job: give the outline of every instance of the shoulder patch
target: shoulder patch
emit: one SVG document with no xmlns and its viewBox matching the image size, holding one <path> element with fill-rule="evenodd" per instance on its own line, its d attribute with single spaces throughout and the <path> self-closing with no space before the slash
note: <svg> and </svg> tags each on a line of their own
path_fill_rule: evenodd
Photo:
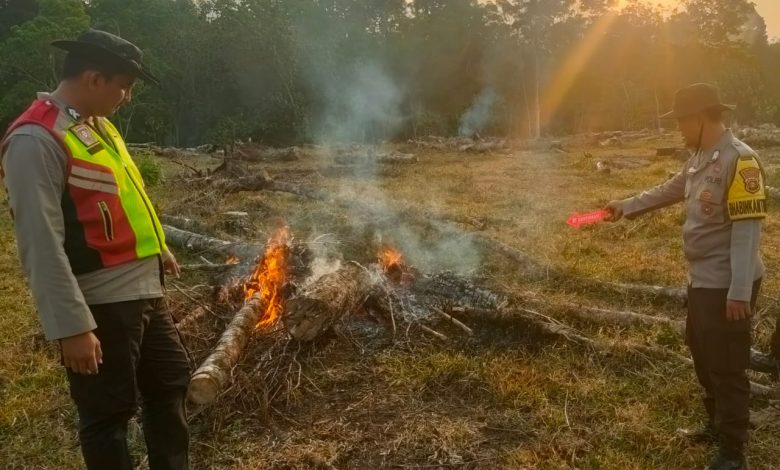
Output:
<svg viewBox="0 0 780 470">
<path fill-rule="evenodd" d="M 731 221 L 766 217 L 767 213 L 766 202 L 767 198 L 764 173 L 757 158 L 748 147 L 752 154 L 742 155 L 736 160 L 734 177 L 729 188 L 727 202 L 729 214 Z"/>
<path fill-rule="evenodd" d="M 79 124 L 72 127 L 71 130 L 81 143 L 87 147 L 91 147 L 98 143 L 98 139 L 93 133 L 91 129 L 85 124 Z"/>
</svg>

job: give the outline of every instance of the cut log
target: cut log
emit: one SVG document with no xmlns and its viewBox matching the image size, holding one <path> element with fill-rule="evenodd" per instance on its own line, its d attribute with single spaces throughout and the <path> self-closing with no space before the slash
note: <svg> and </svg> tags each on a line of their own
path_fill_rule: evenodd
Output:
<svg viewBox="0 0 780 470">
<path fill-rule="evenodd" d="M 562 306 L 565 313 L 581 320 L 607 325 L 615 325 L 624 327 L 643 326 L 653 327 L 654 326 L 666 326 L 681 334 L 684 332 L 685 324 L 682 320 L 675 320 L 664 317 L 641 314 L 628 311 L 618 311 L 600 308 L 583 306 L 575 304 L 564 303 L 555 305 Z"/>
<path fill-rule="evenodd" d="M 235 256 L 245 263 L 254 261 L 263 250 L 263 245 L 258 244 L 238 243 L 233 243 L 180 229 L 167 225 L 163 225 L 167 243 L 173 246 L 201 252 L 208 251 L 220 254 L 224 256 Z"/>
<path fill-rule="evenodd" d="M 296 339 L 302 341 L 310 341 L 314 339 L 344 317 L 357 311 L 365 302 L 369 294 L 372 284 L 371 278 L 367 270 L 358 264 L 350 262 L 345 264 L 335 272 L 323 275 L 289 300 L 283 319 L 284 324 L 289 333 Z"/>
<path fill-rule="evenodd" d="M 418 162 L 418 158 L 413 154 L 397 152 L 377 154 L 351 154 L 339 155 L 334 158 L 334 162 L 339 165 L 360 165 L 383 164 L 409 164 Z"/>
<path fill-rule="evenodd" d="M 196 404 L 203 405 L 212 403 L 230 381 L 232 368 L 236 365 L 244 348 L 253 332 L 260 316 L 263 311 L 263 303 L 259 296 L 254 296 L 237 312 L 221 336 L 215 348 L 193 375 L 188 393 L 189 399 Z"/>
<path fill-rule="evenodd" d="M 209 312 L 208 309 L 202 306 L 199 306 L 180 321 L 175 325 L 181 334 L 188 334 L 189 330 L 199 323 Z"/>
<path fill-rule="evenodd" d="M 214 180 L 211 182 L 211 186 L 217 189 L 227 192 L 252 191 L 258 191 L 271 188 L 273 181 L 266 173 L 252 175 L 235 178 L 230 178 Z"/>
<path fill-rule="evenodd" d="M 236 155 L 242 160 L 256 162 L 290 162 L 299 160 L 302 153 L 298 147 L 277 148 L 267 147 L 266 148 L 255 146 L 244 146 L 236 149 Z"/>
<path fill-rule="evenodd" d="M 660 297 L 664 297 L 671 300 L 684 301 L 687 299 L 687 291 L 684 287 L 675 288 L 677 287 L 658 286 L 634 284 L 610 283 L 602 283 L 606 286 L 628 294 L 633 294 Z"/>
<path fill-rule="evenodd" d="M 208 229 L 205 224 L 197 220 L 182 216 L 175 215 L 162 214 L 159 218 L 162 224 L 165 224 L 180 229 L 188 231 L 201 233 L 207 231 Z"/>
</svg>

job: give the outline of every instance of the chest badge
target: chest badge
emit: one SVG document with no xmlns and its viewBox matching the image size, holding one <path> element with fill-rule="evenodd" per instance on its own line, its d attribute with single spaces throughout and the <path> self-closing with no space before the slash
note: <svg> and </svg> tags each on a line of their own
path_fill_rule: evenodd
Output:
<svg viewBox="0 0 780 470">
<path fill-rule="evenodd" d="M 91 130 L 87 125 L 82 125 L 73 126 L 72 131 L 79 141 L 87 147 L 91 147 L 99 142 Z"/>
<path fill-rule="evenodd" d="M 739 173 L 743 180 L 745 186 L 745 190 L 749 193 L 754 194 L 758 192 L 761 188 L 760 180 L 761 174 L 760 169 L 752 167 L 742 169 Z"/>
<path fill-rule="evenodd" d="M 720 174 L 722 171 L 722 164 L 719 162 L 715 162 L 717 163 L 714 163 L 712 170 L 714 174 Z"/>
<path fill-rule="evenodd" d="M 705 216 L 711 216 L 714 212 L 714 206 L 708 203 L 705 202 L 701 204 L 701 208 L 702 212 Z"/>
<path fill-rule="evenodd" d="M 711 191 L 706 191 L 705 189 L 700 195 L 700 200 L 706 202 L 711 202 L 713 199 L 713 195 Z"/>
</svg>

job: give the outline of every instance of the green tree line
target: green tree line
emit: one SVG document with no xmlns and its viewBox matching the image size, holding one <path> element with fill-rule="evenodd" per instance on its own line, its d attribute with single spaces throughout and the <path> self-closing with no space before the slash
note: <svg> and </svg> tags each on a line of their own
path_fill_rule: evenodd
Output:
<svg viewBox="0 0 780 470">
<path fill-rule="evenodd" d="M 0 126 L 4 127 L 29 104 L 35 92 L 54 88 L 62 55 L 48 46 L 50 40 L 73 37 L 89 27 L 107 30 L 135 42 L 162 83 L 160 87 L 139 86 L 133 101 L 116 119 L 131 140 L 186 146 L 248 138 L 269 144 L 400 139 L 431 134 L 490 134 L 529 137 L 604 130 L 659 128 L 658 114 L 669 106 L 675 89 L 695 81 L 712 81 L 721 87 L 726 99 L 739 105 L 735 118 L 739 123 L 780 123 L 780 44 L 768 41 L 765 23 L 749 0 L 684 0 L 672 11 L 638 0 L 619 6 L 611 0 L 0 0 Z"/>
</svg>

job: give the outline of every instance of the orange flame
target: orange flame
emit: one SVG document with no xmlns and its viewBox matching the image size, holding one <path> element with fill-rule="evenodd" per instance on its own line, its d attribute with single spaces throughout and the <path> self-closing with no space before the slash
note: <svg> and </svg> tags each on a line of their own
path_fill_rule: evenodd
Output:
<svg viewBox="0 0 780 470">
<path fill-rule="evenodd" d="M 290 235 L 288 227 L 284 226 L 276 231 L 269 241 L 265 253 L 244 287 L 245 297 L 247 301 L 259 293 L 265 310 L 255 328 L 262 329 L 271 327 L 278 321 L 284 308 L 284 299 L 281 291 L 287 280 L 287 268 L 289 251 Z"/>
<path fill-rule="evenodd" d="M 390 246 L 386 246 L 379 250 L 378 256 L 380 265 L 384 271 L 401 268 L 403 264 L 403 255 L 394 247 Z"/>
</svg>

